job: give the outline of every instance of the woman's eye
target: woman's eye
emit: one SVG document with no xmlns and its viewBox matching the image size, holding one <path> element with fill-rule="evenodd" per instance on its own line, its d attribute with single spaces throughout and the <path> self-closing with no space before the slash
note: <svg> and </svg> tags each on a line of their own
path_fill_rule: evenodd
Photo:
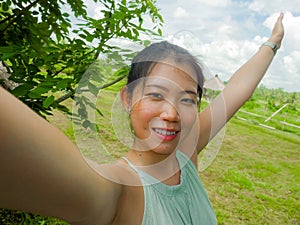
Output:
<svg viewBox="0 0 300 225">
<path fill-rule="evenodd" d="M 145 95 L 154 99 L 162 99 L 163 97 L 161 94 L 157 93 L 149 93 Z"/>
<path fill-rule="evenodd" d="M 181 100 L 183 103 L 190 104 L 196 104 L 196 101 L 193 99 L 189 98 L 185 98 Z"/>
</svg>

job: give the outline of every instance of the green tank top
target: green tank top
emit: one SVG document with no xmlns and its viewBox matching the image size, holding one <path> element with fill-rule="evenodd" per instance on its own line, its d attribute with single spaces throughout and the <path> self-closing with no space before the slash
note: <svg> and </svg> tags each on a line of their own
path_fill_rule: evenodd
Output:
<svg viewBox="0 0 300 225">
<path fill-rule="evenodd" d="M 180 166 L 181 171 L 180 178 L 180 184 L 172 186 L 167 185 L 158 181 L 158 180 L 134 166 L 130 161 L 124 158 L 128 163 L 138 174 L 142 183 L 144 191 L 144 212 L 142 225 L 213 225 L 217 224 L 215 214 L 210 202 L 207 194 L 199 177 L 197 169 L 187 156 L 180 151 L 176 151 L 176 156 Z"/>
</svg>

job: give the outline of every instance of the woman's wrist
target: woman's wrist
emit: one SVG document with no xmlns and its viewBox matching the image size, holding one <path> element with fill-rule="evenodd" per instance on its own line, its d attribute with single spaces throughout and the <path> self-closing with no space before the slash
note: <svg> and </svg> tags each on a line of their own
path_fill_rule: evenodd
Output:
<svg viewBox="0 0 300 225">
<path fill-rule="evenodd" d="M 276 44 L 276 45 L 278 49 L 282 46 L 281 45 L 282 38 L 278 37 L 271 36 L 268 40 L 268 42 L 272 42 L 272 43 Z"/>
<path fill-rule="evenodd" d="M 274 55 L 276 55 L 278 48 L 279 50 L 277 43 L 276 43 L 272 41 L 269 40 L 265 42 L 261 45 L 261 47 L 266 46 L 268 46 L 266 47 L 273 51 Z"/>
</svg>

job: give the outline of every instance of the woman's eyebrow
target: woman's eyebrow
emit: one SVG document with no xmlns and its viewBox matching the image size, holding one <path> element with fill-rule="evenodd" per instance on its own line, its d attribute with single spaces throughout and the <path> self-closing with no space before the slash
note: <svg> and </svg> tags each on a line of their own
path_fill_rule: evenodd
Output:
<svg viewBox="0 0 300 225">
<path fill-rule="evenodd" d="M 161 85 L 157 84 L 148 84 L 144 87 L 151 87 L 149 88 L 154 87 L 161 89 L 165 91 L 169 91 L 167 90 L 169 89 Z M 189 94 L 196 95 L 197 97 L 197 92 L 196 92 L 192 90 L 182 90 L 181 93 L 184 94 Z"/>
<path fill-rule="evenodd" d="M 192 90 L 183 90 L 185 91 L 181 91 L 188 94 L 196 95 L 197 97 L 197 92 L 196 92 Z"/>
<path fill-rule="evenodd" d="M 148 84 L 144 87 L 154 87 L 159 88 L 165 91 L 166 91 L 169 89 L 165 87 L 157 84 Z"/>
</svg>

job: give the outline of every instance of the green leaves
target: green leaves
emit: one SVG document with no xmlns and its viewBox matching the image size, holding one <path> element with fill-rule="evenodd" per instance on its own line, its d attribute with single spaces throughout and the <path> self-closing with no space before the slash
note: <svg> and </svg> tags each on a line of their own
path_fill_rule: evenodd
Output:
<svg viewBox="0 0 300 225">
<path fill-rule="evenodd" d="M 11 46 L 0 46 L 0 60 L 3 61 L 7 60 L 17 54 L 21 52 L 22 50 L 21 46 L 13 45 L 9 45 Z"/>
<path fill-rule="evenodd" d="M 26 95 L 34 86 L 33 84 L 29 83 L 25 83 L 23 84 L 22 84 L 18 86 L 11 91 L 13 95 L 15 95 L 17 97 Z"/>
<path fill-rule="evenodd" d="M 111 39 L 126 39 L 144 45 L 148 45 L 149 41 L 140 39 L 141 34 L 161 35 L 160 27 L 163 21 L 155 5 L 155 1 L 125 0 L 118 1 L 110 0 L 93 0 L 101 7 L 100 18 L 96 19 L 89 15 L 84 0 L 39 1 L 35 0 L 20 1 L 16 0 L 2 0 L 0 4 L 0 61 L 5 64 L 10 75 L 8 79 L 15 83 L 17 87 L 10 91 L 26 104 L 41 115 L 47 115 L 54 109 L 58 109 L 68 113 L 68 109 L 59 103 L 68 98 L 73 98 L 76 89 L 91 93 L 91 95 L 97 97 L 101 88 L 106 88 L 122 80 L 128 73 L 127 63 L 132 59 L 134 53 L 119 46 L 109 44 Z M 83 98 L 77 115 L 83 126 L 96 130 L 95 124 L 86 117 L 87 106 L 93 109 L 97 114 L 102 115 L 101 110 L 95 107 L 94 103 Z M 149 16 L 153 22 L 153 27 L 149 29 L 143 28 L 144 16 Z M 71 18 L 80 22 L 82 24 L 71 24 Z M 98 60 L 100 55 L 105 56 L 103 60 Z"/>
<path fill-rule="evenodd" d="M 45 108 L 49 108 L 49 106 L 53 103 L 55 99 L 53 95 L 49 96 L 43 101 L 43 107 Z"/>
<path fill-rule="evenodd" d="M 97 86 L 91 83 L 88 83 L 88 90 L 95 96 L 97 96 L 99 92 L 99 89 L 96 87 Z"/>
</svg>

